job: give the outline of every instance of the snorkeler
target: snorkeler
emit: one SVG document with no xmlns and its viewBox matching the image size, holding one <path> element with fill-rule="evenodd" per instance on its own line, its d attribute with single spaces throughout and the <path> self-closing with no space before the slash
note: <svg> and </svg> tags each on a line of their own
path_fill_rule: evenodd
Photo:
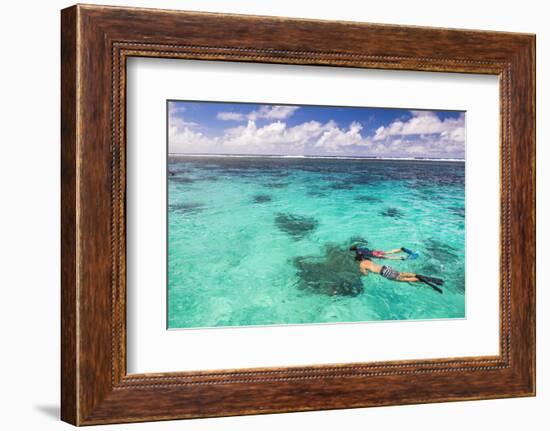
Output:
<svg viewBox="0 0 550 431">
<path fill-rule="evenodd" d="M 376 273 L 389 280 L 403 282 L 422 282 L 428 285 L 438 292 L 442 294 L 443 292 L 439 286 L 443 285 L 444 280 L 438 278 L 425 276 L 418 274 L 407 272 L 400 272 L 386 265 L 378 265 L 374 263 L 368 258 L 361 254 L 356 252 L 355 260 L 359 262 L 359 269 L 362 274 L 366 276 L 370 272 Z"/>
<path fill-rule="evenodd" d="M 404 247 L 387 251 L 378 250 L 374 250 L 360 245 L 352 245 L 349 250 L 361 255 L 365 258 L 375 258 L 382 259 L 399 260 L 414 259 L 419 256 L 410 250 Z M 397 253 L 404 253 L 407 255 L 393 256 L 389 256 Z"/>
</svg>

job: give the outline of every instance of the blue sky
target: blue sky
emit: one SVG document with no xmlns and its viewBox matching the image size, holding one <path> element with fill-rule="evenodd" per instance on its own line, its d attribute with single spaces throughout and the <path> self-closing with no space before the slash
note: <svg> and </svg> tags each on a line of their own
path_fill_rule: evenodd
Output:
<svg viewBox="0 0 550 431">
<path fill-rule="evenodd" d="M 251 154 L 344 156 L 353 157 L 397 157 L 464 158 L 465 146 L 465 114 L 460 111 L 434 111 L 401 109 L 296 105 L 168 101 L 168 136 L 170 153 L 205 154 Z"/>
</svg>

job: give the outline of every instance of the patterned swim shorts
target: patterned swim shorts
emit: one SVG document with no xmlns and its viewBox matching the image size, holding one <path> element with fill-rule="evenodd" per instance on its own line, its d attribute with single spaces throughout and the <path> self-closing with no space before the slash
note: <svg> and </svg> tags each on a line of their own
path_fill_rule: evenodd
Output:
<svg viewBox="0 0 550 431">
<path fill-rule="evenodd" d="M 384 265 L 382 267 L 380 271 L 380 275 L 388 279 L 393 281 L 397 280 L 400 274 L 398 271 L 388 266 Z"/>
</svg>

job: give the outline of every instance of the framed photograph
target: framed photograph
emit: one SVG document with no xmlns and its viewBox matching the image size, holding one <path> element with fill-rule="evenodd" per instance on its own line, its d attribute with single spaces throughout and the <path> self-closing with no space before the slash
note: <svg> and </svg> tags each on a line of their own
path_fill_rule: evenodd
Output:
<svg viewBox="0 0 550 431">
<path fill-rule="evenodd" d="M 62 184 L 62 419 L 76 425 L 84 425 L 527 396 L 535 395 L 535 35 L 81 5 L 62 10 Z"/>
</svg>

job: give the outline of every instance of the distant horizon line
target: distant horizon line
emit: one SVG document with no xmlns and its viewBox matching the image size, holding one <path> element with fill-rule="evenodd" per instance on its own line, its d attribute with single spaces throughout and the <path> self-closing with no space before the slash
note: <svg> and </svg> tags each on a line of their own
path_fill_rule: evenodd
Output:
<svg viewBox="0 0 550 431">
<path fill-rule="evenodd" d="M 272 158 L 309 159 L 329 159 L 352 160 L 391 160 L 414 161 L 437 161 L 460 162 L 465 162 L 465 159 L 461 158 L 445 158 L 423 157 L 392 157 L 370 156 L 333 156 L 311 155 L 286 155 L 264 154 L 218 154 L 182 153 L 170 153 L 169 151 L 168 156 L 206 157 L 219 157 L 246 158 Z"/>
</svg>

